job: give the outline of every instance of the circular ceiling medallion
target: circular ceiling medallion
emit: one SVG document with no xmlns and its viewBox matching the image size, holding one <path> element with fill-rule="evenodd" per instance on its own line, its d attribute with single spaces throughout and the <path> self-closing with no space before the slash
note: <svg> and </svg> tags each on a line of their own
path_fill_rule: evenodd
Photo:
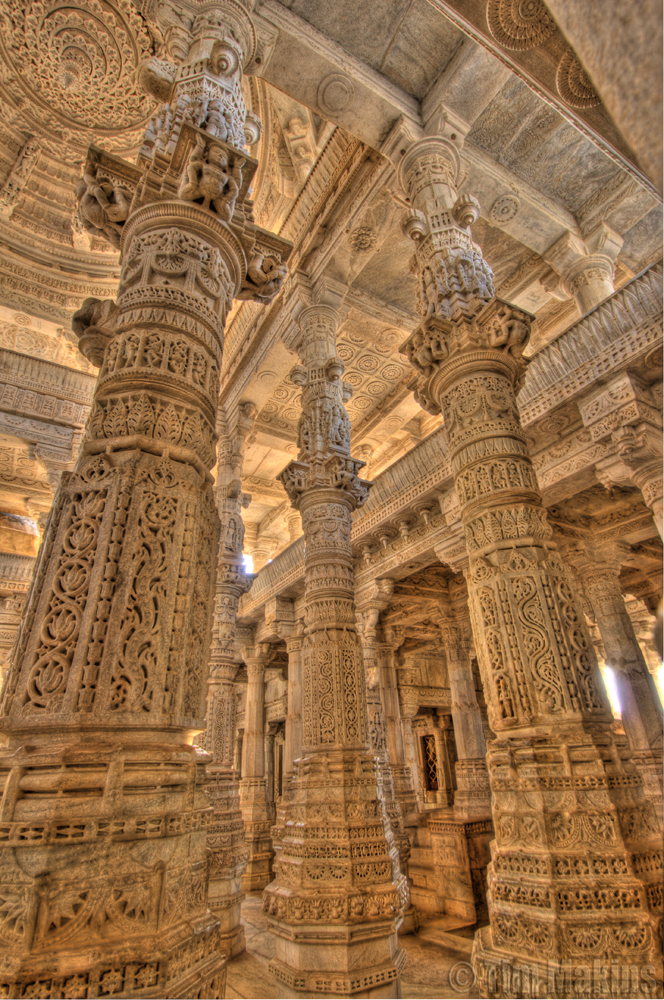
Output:
<svg viewBox="0 0 664 1000">
<path fill-rule="evenodd" d="M 499 225 L 506 223 L 514 219 L 518 212 L 520 205 L 519 199 L 515 195 L 507 194 L 498 198 L 494 203 L 490 211 L 490 217 L 493 222 Z"/>
<path fill-rule="evenodd" d="M 317 94 L 318 104 L 322 111 L 335 115 L 347 110 L 352 105 L 354 98 L 354 88 L 351 79 L 343 74 L 332 74 L 324 79 L 319 86 Z"/>
<path fill-rule="evenodd" d="M 365 253 L 369 252 L 376 246 L 377 240 L 377 234 L 372 228 L 365 226 L 358 226 L 351 234 L 349 238 L 349 242 L 353 250 L 358 253 Z"/>
<path fill-rule="evenodd" d="M 399 379 L 403 373 L 403 369 L 396 365 L 392 364 L 388 365 L 383 369 L 382 374 L 386 379 L 393 381 Z"/>
<path fill-rule="evenodd" d="M 378 368 L 379 364 L 378 360 L 374 357 L 370 355 L 365 355 L 359 359 L 358 366 L 360 370 L 367 372 L 373 372 Z"/>
<path fill-rule="evenodd" d="M 55 0 L 24 2 L 12 1 L 3 5 L 0 21 L 0 57 L 4 65 L 0 78 L 0 92 L 36 127 L 32 130 L 50 140 L 87 147 L 91 141 L 103 142 L 108 149 L 127 149 L 138 143 L 155 106 L 152 99 L 137 89 L 136 72 L 141 59 L 154 53 L 153 39 L 142 16 L 128 0 L 73 0 L 65 5 Z"/>
<path fill-rule="evenodd" d="M 541 45 L 556 30 L 556 24 L 542 0 L 489 0 L 487 11 L 487 18 L 491 34 L 504 48 L 523 51 Z"/>
<path fill-rule="evenodd" d="M 572 49 L 568 49 L 560 61 L 557 72 L 556 81 L 558 91 L 565 103 L 574 108 L 583 109 L 599 105 L 602 101 L 593 86 L 588 75 L 582 66 Z"/>
</svg>

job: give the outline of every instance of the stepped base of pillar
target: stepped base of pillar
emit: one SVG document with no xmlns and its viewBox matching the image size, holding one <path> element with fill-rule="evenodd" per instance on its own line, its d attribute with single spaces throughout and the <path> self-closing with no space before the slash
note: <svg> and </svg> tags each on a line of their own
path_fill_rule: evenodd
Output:
<svg viewBox="0 0 664 1000">
<path fill-rule="evenodd" d="M 527 1000 L 546 998 L 552 1000 L 570 1000 L 581 997 L 586 998 L 652 998 L 662 996 L 661 966 L 624 960 L 595 958 L 590 951 L 585 960 L 578 956 L 560 961 L 538 959 L 534 952 L 528 956 L 515 956 L 493 946 L 491 927 L 486 926 L 477 931 L 474 940 L 471 962 L 476 978 L 473 995 L 484 999 Z"/>
<path fill-rule="evenodd" d="M 451 915 L 470 923 L 485 922 L 488 918 L 486 891 L 487 866 L 490 860 L 490 842 L 493 836 L 493 823 L 490 815 L 470 820 L 460 819 L 454 809 L 428 815 L 428 822 L 436 881 L 436 901 L 439 912 Z"/>
<path fill-rule="evenodd" d="M 61 949 L 56 952 L 50 949 L 23 958 L 11 950 L 4 956 L 0 976 L 0 995 L 8 997 L 94 997 L 98 996 L 155 998 L 224 997 L 225 992 L 227 957 L 221 951 L 214 917 L 209 912 L 206 917 L 158 934 L 136 937 L 129 932 L 124 940 L 115 939 L 103 945 L 96 942 L 88 948 Z"/>
<path fill-rule="evenodd" d="M 609 725 L 601 724 L 540 736 L 495 740 L 487 746 L 487 760 L 493 790 L 495 838 L 491 843 L 491 862 L 487 871 L 487 896 L 491 929 L 477 937 L 474 952 L 481 996 L 501 997 L 652 996 L 659 995 L 629 984 L 614 994 L 581 990 L 567 985 L 562 971 L 583 978 L 584 970 L 635 967 L 661 977 L 661 821 L 643 794 L 642 779 L 622 745 L 615 744 Z M 516 972 L 510 980 L 511 971 L 532 965 L 538 975 L 561 968 L 561 984 L 550 992 L 533 992 L 531 982 L 523 987 Z"/>
<path fill-rule="evenodd" d="M 245 939 L 241 919 L 241 904 L 244 897 L 241 886 L 247 855 L 244 833 L 244 826 L 239 805 L 236 771 L 209 764 L 206 770 L 206 789 L 213 807 L 213 816 L 207 834 L 207 845 L 209 856 L 208 906 L 220 923 L 219 933 L 220 951 L 230 959 L 245 951 Z"/>
<path fill-rule="evenodd" d="M 219 921 L 219 949 L 229 960 L 236 957 L 246 949 L 245 933 L 241 920 L 241 904 L 245 897 L 245 893 L 241 889 L 241 876 L 233 879 L 210 880 L 209 887 L 208 904 L 212 913 Z"/>
<path fill-rule="evenodd" d="M 393 921 L 355 924 L 348 926 L 319 923 L 295 927 L 270 919 L 270 928 L 275 937 L 276 950 L 274 959 L 270 964 L 270 971 L 277 981 L 276 997 L 285 998 L 314 997 L 395 998 L 400 996 L 400 973 L 405 961 L 405 955 L 398 946 L 397 936 Z"/>
<path fill-rule="evenodd" d="M 408 934 L 414 934 L 419 931 L 420 923 L 418 910 L 411 903 L 403 912 L 397 921 L 397 932 L 400 937 Z"/>
<path fill-rule="evenodd" d="M 242 878 L 242 887 L 245 892 L 256 891 L 265 888 L 272 879 L 272 871 L 274 854 L 272 842 L 272 827 L 274 820 L 269 816 L 266 798 L 266 784 L 264 778 L 258 779 L 243 779 L 240 784 L 240 801 L 248 856 L 246 868 Z"/>
</svg>

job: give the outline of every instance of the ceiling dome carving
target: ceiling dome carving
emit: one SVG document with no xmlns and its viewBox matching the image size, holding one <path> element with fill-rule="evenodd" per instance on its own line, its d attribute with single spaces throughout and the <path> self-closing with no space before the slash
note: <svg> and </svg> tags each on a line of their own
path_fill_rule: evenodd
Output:
<svg viewBox="0 0 664 1000">
<path fill-rule="evenodd" d="M 128 0 L 71 0 L 65 5 L 55 0 L 5 0 L 0 9 L 0 93 L 18 109 L 28 128 L 54 142 L 86 148 L 92 140 L 111 150 L 127 149 L 138 143 L 146 123 L 155 108 L 152 99 L 137 90 L 135 83 L 136 70 L 140 60 L 154 52 L 154 39 L 142 16 Z"/>
</svg>

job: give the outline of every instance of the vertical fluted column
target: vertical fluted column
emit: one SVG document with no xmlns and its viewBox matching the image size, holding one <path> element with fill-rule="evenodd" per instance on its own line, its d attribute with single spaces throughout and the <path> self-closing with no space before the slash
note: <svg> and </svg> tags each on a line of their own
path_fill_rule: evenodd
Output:
<svg viewBox="0 0 664 1000">
<path fill-rule="evenodd" d="M 489 816 L 491 811 L 491 798 L 486 762 L 486 751 L 481 714 L 477 700 L 471 663 L 472 638 L 469 615 L 459 612 L 453 620 L 441 623 L 441 635 L 446 655 L 451 696 L 452 717 L 458 758 L 455 765 L 456 777 L 456 790 L 454 800 L 455 813 L 464 818 Z"/>
<path fill-rule="evenodd" d="M 442 412 L 469 560 L 467 577 L 472 628 L 495 740 L 487 751 L 495 835 L 488 878 L 489 927 L 477 933 L 472 957 L 482 993 L 494 995 L 532 995 L 532 979 L 508 982 L 508 974 L 523 962 L 546 976 L 545 962 L 600 960 L 658 964 L 657 915 L 661 910 L 658 862 L 659 823 L 633 762 L 620 756 L 611 731 L 611 718 L 585 624 L 551 534 L 516 407 L 516 392 L 525 367 L 521 355 L 529 337 L 530 318 L 524 312 L 493 297 L 490 271 L 469 232 L 478 208 L 467 196 L 458 197 L 459 153 L 446 139 L 433 137 L 416 143 L 402 156 L 400 175 L 413 207 L 406 226 L 416 241 L 416 264 L 422 273 L 428 269 L 439 288 L 434 310 L 422 313 L 422 323 L 402 348 L 419 374 L 416 397 L 430 412 Z"/>
<path fill-rule="evenodd" d="M 577 573 L 590 604 L 601 636 L 606 665 L 613 670 L 621 711 L 621 719 L 637 765 L 643 777 L 647 795 L 661 807 L 662 795 L 662 707 L 654 680 L 648 668 L 626 607 L 619 579 L 624 551 L 624 547 L 617 543 L 595 545 L 590 541 L 573 543 L 566 549 L 565 554 Z"/>
<path fill-rule="evenodd" d="M 92 146 L 77 193 L 82 226 L 121 252 L 117 302 L 87 299 L 72 320 L 83 354 L 101 368 L 81 449 L 73 473 L 64 473 L 49 520 L 12 670 L 4 687 L 0 727 L 9 741 L 0 756 L 3 793 L 0 893 L 13 917 L 3 921 L 0 991 L 10 996 L 222 996 L 225 976 L 217 919 L 208 908 L 207 827 L 213 813 L 204 790 L 207 755 L 191 744 L 203 729 L 219 531 L 210 470 L 215 462 L 215 435 L 225 319 L 235 297 L 268 301 L 283 282 L 289 245 L 255 226 L 245 197 L 257 164 L 243 148 L 251 125 L 242 96 L 241 71 L 253 58 L 256 32 L 240 4 L 222 1 L 189 9 L 176 56 L 170 49 L 139 67 L 138 80 L 161 104 L 135 165 Z M 270 252 L 274 266 L 270 289 L 264 267 Z M 165 0 L 156 16 L 172 14 Z"/>
<path fill-rule="evenodd" d="M 254 646 L 242 648 L 242 656 L 246 666 L 248 679 L 245 706 L 245 722 L 242 755 L 242 768 L 240 784 L 240 801 L 248 853 L 247 865 L 241 884 L 246 890 L 251 891 L 264 888 L 270 880 L 273 854 L 270 834 L 271 820 L 268 807 L 265 768 L 265 720 L 264 716 L 265 668 L 273 654 L 269 643 L 259 643 Z"/>
<path fill-rule="evenodd" d="M 340 381 L 344 368 L 336 353 L 337 312 L 330 304 L 306 305 L 299 317 L 301 336 L 298 351 L 301 362 L 290 375 L 302 388 L 302 414 L 299 426 L 299 455 L 280 476 L 294 507 L 300 511 L 305 539 L 305 634 L 302 651 L 302 757 L 296 765 L 275 880 L 264 893 L 264 907 L 276 940 L 276 955 L 271 967 L 285 996 L 335 995 L 398 996 L 399 956 L 395 925 L 406 883 L 399 870 L 398 851 L 379 791 L 377 764 L 369 749 L 363 658 L 355 623 L 353 562 L 350 536 L 352 511 L 365 500 L 370 485 L 357 476 L 362 463 L 350 457 L 350 423 L 344 405 L 351 388 Z"/>
</svg>

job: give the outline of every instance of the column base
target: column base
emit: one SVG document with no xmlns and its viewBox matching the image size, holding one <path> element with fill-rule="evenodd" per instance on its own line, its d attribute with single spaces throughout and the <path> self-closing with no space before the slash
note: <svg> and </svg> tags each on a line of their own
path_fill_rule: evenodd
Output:
<svg viewBox="0 0 664 1000">
<path fill-rule="evenodd" d="M 486 887 L 487 867 L 491 859 L 489 846 L 493 835 L 493 823 L 491 817 L 470 821 L 462 821 L 451 811 L 428 816 L 428 821 L 436 880 L 436 899 L 439 912 L 450 914 L 471 924 L 488 920 Z"/>
<path fill-rule="evenodd" d="M 62 949 L 58 953 L 53 948 L 12 961 L 11 955 L 4 960 L 4 969 L 0 977 L 0 995 L 18 997 L 78 997 L 111 996 L 121 998 L 140 997 L 149 1000 L 160 998 L 175 1000 L 192 997 L 225 997 L 227 957 L 219 952 L 216 922 L 209 912 L 205 918 L 157 935 L 142 935 L 130 945 L 117 939 L 101 946 L 96 943 L 87 948 Z"/>
<path fill-rule="evenodd" d="M 267 804 L 265 799 L 266 791 L 265 779 L 243 779 L 240 784 L 240 804 L 244 824 L 245 838 L 248 855 L 246 869 L 242 877 L 242 889 L 246 892 L 261 890 L 267 886 L 272 879 L 272 870 L 274 854 L 272 842 L 272 821 L 268 815 Z"/>
<path fill-rule="evenodd" d="M 245 893 L 239 890 L 240 878 L 230 881 L 210 882 L 208 904 L 212 913 L 219 921 L 219 951 L 226 955 L 229 960 L 236 957 L 244 951 L 246 947 L 244 927 L 241 922 L 241 904 L 245 897 Z M 229 891 L 226 896 L 214 891 L 220 888 L 227 887 Z"/>
<path fill-rule="evenodd" d="M 418 910 L 412 904 L 405 910 L 397 921 L 397 932 L 400 937 L 408 934 L 415 934 L 419 931 L 420 923 Z"/>
<path fill-rule="evenodd" d="M 277 998 L 334 998 L 343 997 L 366 998 L 400 998 L 400 974 L 405 962 L 405 954 L 398 946 L 394 923 L 357 924 L 350 928 L 331 925 L 293 928 L 270 919 L 270 924 L 276 940 L 276 957 L 270 964 L 270 971 L 277 981 Z"/>
<path fill-rule="evenodd" d="M 661 750 L 634 750 L 631 755 L 644 783 L 644 792 L 646 796 L 653 804 L 657 812 L 661 815 L 663 803 L 663 764 Z"/>
<path fill-rule="evenodd" d="M 564 1000 L 581 997 L 650 999 L 662 996 L 661 967 L 639 964 L 637 960 L 632 964 L 589 957 L 584 962 L 578 957 L 568 959 L 543 961 L 534 957 L 520 958 L 493 947 L 491 927 L 486 926 L 475 933 L 471 962 L 476 977 L 473 995 L 488 1000 L 492 998 L 505 998 L 509 1000 Z"/>
</svg>

